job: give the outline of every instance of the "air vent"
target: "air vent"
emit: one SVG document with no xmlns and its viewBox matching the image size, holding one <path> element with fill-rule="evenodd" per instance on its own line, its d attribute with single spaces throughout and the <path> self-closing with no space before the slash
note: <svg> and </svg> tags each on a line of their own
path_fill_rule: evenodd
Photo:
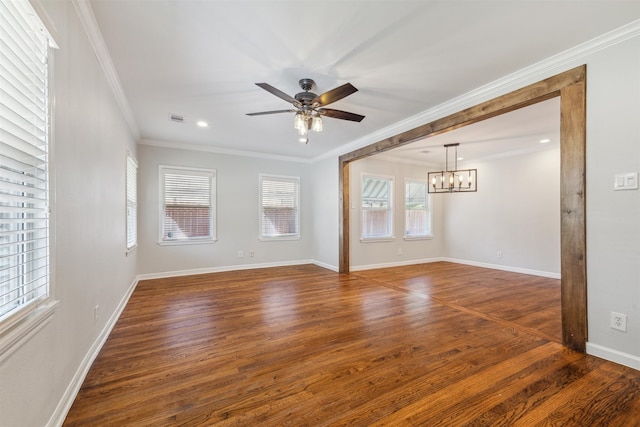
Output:
<svg viewBox="0 0 640 427">
<path fill-rule="evenodd" d="M 432 152 L 428 150 L 423 150 L 419 152 L 423 154 L 428 154 Z"/>
<path fill-rule="evenodd" d="M 183 122 L 184 124 L 184 116 L 176 114 L 169 114 L 169 119 L 173 122 L 182 124 Z"/>
</svg>

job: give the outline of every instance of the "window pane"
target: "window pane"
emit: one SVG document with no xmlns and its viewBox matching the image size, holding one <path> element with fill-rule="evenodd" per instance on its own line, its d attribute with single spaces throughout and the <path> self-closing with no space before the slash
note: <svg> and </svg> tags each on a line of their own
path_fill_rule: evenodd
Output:
<svg viewBox="0 0 640 427">
<path fill-rule="evenodd" d="M 391 237 L 393 232 L 392 227 L 392 190 L 393 180 L 389 178 L 384 178 L 364 176 L 362 183 L 362 238 L 380 238 Z"/>
<path fill-rule="evenodd" d="M 35 13 L 28 2 L 0 1 L 0 27 L 2 33 L 0 47 L 0 139 L 0 319 L 5 318 L 49 294 L 49 212 L 48 149 L 49 116 L 48 103 L 48 38 L 33 21 Z"/>
<path fill-rule="evenodd" d="M 162 240 L 168 241 L 175 240 L 209 239 L 215 238 L 214 227 L 215 171 L 179 169 L 161 167 L 163 191 L 163 213 Z"/>
<path fill-rule="evenodd" d="M 430 235 L 430 225 L 429 210 L 427 194 L 427 186 L 426 182 L 420 181 L 411 181 L 407 180 L 405 183 L 405 237 L 416 236 L 426 236 Z"/>
<path fill-rule="evenodd" d="M 128 156 L 127 161 L 126 179 L 127 185 L 127 220 L 126 224 L 127 230 L 127 250 L 137 245 L 137 165 L 135 161 L 132 157 Z"/>
<path fill-rule="evenodd" d="M 389 211 L 385 210 L 365 210 L 363 213 L 363 237 L 386 237 L 391 235 L 389 216 Z"/>
<path fill-rule="evenodd" d="M 293 177 L 281 177 L 261 175 L 260 180 L 260 237 L 271 238 L 285 237 L 289 238 L 299 236 L 299 178 Z"/>
</svg>

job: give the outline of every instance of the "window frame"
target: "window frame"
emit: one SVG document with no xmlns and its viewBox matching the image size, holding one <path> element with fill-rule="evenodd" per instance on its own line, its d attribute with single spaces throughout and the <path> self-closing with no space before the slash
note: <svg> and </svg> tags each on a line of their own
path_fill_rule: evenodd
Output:
<svg viewBox="0 0 640 427">
<path fill-rule="evenodd" d="M 137 202 L 137 178 L 138 164 L 132 153 L 128 150 L 127 154 L 126 167 L 126 190 L 126 214 L 125 218 L 126 236 L 126 252 L 127 254 L 134 250 L 137 246 L 138 229 L 137 212 L 138 203 Z M 133 222 L 131 219 L 133 216 Z"/>
<path fill-rule="evenodd" d="M 360 192 L 360 242 L 374 242 L 395 241 L 395 229 L 394 225 L 395 221 L 394 213 L 395 177 L 377 174 L 367 173 L 362 173 L 360 183 L 361 183 Z M 386 209 L 378 208 L 366 208 L 364 205 L 365 196 L 364 198 L 365 182 L 366 179 L 375 179 L 389 182 L 388 183 L 388 193 L 387 200 L 388 206 Z M 381 210 L 388 211 L 388 217 L 387 219 L 388 235 L 365 235 L 364 231 L 365 225 L 364 215 L 366 211 L 383 211 Z"/>
<path fill-rule="evenodd" d="M 158 245 L 179 245 L 202 244 L 215 243 L 217 240 L 217 228 L 216 224 L 217 218 L 217 202 L 216 198 L 217 194 L 217 173 L 215 169 L 200 168 L 166 165 L 159 165 L 159 180 L 158 184 L 159 192 L 159 217 L 158 240 Z M 209 206 L 209 235 L 205 237 L 174 238 L 170 239 L 164 238 L 165 211 L 166 207 L 165 202 L 165 183 L 164 176 L 168 173 L 189 176 L 204 176 L 209 178 L 210 187 L 209 192 L 210 203 Z"/>
<path fill-rule="evenodd" d="M 432 201 L 431 196 L 428 192 L 428 184 L 427 180 L 409 178 L 405 178 L 404 183 L 405 186 L 404 191 L 404 226 L 403 228 L 404 240 L 425 240 L 433 238 L 432 219 Z M 426 208 L 424 209 L 426 217 L 426 222 L 428 229 L 427 233 L 423 234 L 407 234 L 407 194 L 407 184 L 410 183 L 424 185 L 425 191 L 425 200 Z"/>
<path fill-rule="evenodd" d="M 261 241 L 275 241 L 298 240 L 301 238 L 301 227 L 300 212 L 301 208 L 300 187 L 301 182 L 300 177 L 296 176 L 277 175 L 264 173 L 259 173 L 259 186 L 258 190 L 259 194 L 258 201 L 258 239 Z M 287 182 L 295 184 L 295 192 L 294 196 L 296 231 L 297 232 L 277 235 L 264 235 L 263 218 L 264 207 L 263 200 L 263 184 L 265 180 L 268 180 L 276 182 Z"/>
</svg>

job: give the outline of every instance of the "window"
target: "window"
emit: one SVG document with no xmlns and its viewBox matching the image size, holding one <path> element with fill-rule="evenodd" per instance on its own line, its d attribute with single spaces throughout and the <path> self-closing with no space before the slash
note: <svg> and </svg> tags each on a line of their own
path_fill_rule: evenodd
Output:
<svg viewBox="0 0 640 427">
<path fill-rule="evenodd" d="M 161 216 L 161 234 L 160 243 L 170 244 L 174 243 L 199 243 L 215 241 L 216 236 L 214 216 L 215 212 L 215 198 L 216 170 L 160 166 L 160 185 L 162 209 Z"/>
<path fill-rule="evenodd" d="M 260 233 L 260 238 L 265 240 L 274 239 L 296 239 L 300 238 L 299 225 L 299 178 L 295 177 L 277 176 L 264 175 L 260 174 L 260 217 L 259 221 Z"/>
<path fill-rule="evenodd" d="M 430 205 L 427 190 L 427 181 L 413 180 L 406 179 L 405 184 L 405 238 L 420 238 L 431 237 L 431 224 Z"/>
<path fill-rule="evenodd" d="M 129 250 L 133 248 L 137 245 L 137 163 L 130 153 L 127 157 L 126 174 L 126 208 L 127 218 L 126 223 L 127 249 Z"/>
<path fill-rule="evenodd" d="M 378 177 L 363 175 L 362 184 L 362 239 L 384 239 L 393 237 L 392 216 L 392 200 L 393 178 Z"/>
<path fill-rule="evenodd" d="M 48 49 L 53 43 L 28 1 L 0 0 L 0 88 L 0 195 L 0 331 L 8 329 L 43 305 L 49 294 L 49 168 L 48 161 L 49 127 Z"/>
</svg>

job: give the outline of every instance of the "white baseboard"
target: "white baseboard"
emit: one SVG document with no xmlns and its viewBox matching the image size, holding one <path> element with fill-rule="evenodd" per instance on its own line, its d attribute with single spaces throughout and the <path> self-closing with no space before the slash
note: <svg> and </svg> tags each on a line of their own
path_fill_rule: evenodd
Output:
<svg viewBox="0 0 640 427">
<path fill-rule="evenodd" d="M 479 267 L 492 269 L 525 274 L 538 276 L 556 279 L 560 279 L 561 275 L 558 273 L 549 272 L 536 270 L 517 267 L 513 267 L 509 266 L 471 261 L 449 258 L 441 258 L 441 261 L 443 261 Z"/>
<path fill-rule="evenodd" d="M 586 350 L 587 354 L 598 357 L 638 370 L 640 370 L 640 357 L 627 353 L 622 352 L 606 347 L 597 344 L 586 342 Z"/>
<path fill-rule="evenodd" d="M 244 270 L 253 269 L 278 267 L 309 264 L 317 264 L 312 260 L 296 260 L 294 261 L 278 262 L 235 265 L 224 266 L 193 269 L 188 270 L 170 271 L 156 273 L 142 274 L 137 276 L 138 280 L 144 280 L 193 275 Z"/>
<path fill-rule="evenodd" d="M 138 278 L 136 278 L 129 287 L 113 313 L 96 339 L 88 352 L 83 359 L 56 408 L 46 425 L 48 427 L 58 427 L 62 425 L 91 367 L 127 304 L 138 283 Z"/>
<path fill-rule="evenodd" d="M 412 260 L 407 260 L 398 262 L 394 262 L 374 264 L 355 266 L 350 266 L 349 271 L 354 272 L 374 269 L 395 267 L 411 265 L 422 264 L 442 261 L 445 259 L 437 257 L 437 258 L 418 259 Z"/>
<path fill-rule="evenodd" d="M 350 271 L 354 272 L 380 268 L 385 268 L 419 264 L 437 262 L 441 261 L 467 265 L 498 270 L 538 276 L 557 279 L 560 279 L 560 274 L 556 273 L 542 271 L 509 266 L 485 263 L 442 257 L 434 257 L 434 258 L 410 260 L 405 261 L 353 266 L 350 267 Z"/>
<path fill-rule="evenodd" d="M 317 266 L 336 272 L 340 271 L 338 270 L 340 269 L 336 266 L 328 264 L 315 260 L 313 260 L 312 263 Z"/>
</svg>

